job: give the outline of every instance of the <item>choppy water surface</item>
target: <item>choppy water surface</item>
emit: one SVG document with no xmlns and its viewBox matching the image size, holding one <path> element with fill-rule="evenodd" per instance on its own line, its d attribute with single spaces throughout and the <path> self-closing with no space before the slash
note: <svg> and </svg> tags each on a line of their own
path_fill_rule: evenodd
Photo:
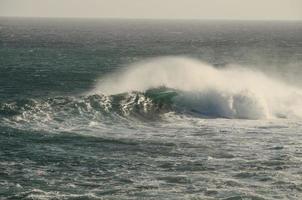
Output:
<svg viewBox="0 0 302 200">
<path fill-rule="evenodd" d="M 302 193 L 302 92 L 300 79 L 302 63 L 302 24 L 298 22 L 251 22 L 100 20 L 26 19 L 0 18 L 0 199 L 258 199 L 302 199 Z"/>
</svg>

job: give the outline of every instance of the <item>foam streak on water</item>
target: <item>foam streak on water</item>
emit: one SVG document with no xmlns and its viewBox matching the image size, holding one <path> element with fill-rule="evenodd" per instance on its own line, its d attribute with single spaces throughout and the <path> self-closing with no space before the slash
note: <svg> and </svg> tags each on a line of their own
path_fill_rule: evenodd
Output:
<svg viewBox="0 0 302 200">
<path fill-rule="evenodd" d="M 117 72 L 101 79 L 93 91 L 81 96 L 67 96 L 47 98 L 14 100 L 0 103 L 1 152 L 0 171 L 0 195 L 13 199 L 99 199 L 103 198 L 122 199 L 142 198 L 179 199 L 203 198 L 225 199 L 270 199 L 291 197 L 295 199 L 302 198 L 301 164 L 302 160 L 301 147 L 301 90 L 266 76 L 262 73 L 232 66 L 221 69 L 217 69 L 207 64 L 192 59 L 170 57 L 155 59 L 133 65 L 122 72 Z"/>
<path fill-rule="evenodd" d="M 99 199 L 153 199 L 260 200 L 302 200 L 302 105 L 301 100 L 302 22 L 250 22 L 131 20 L 42 19 L 0 18 L 0 128 L 0 200 L 24 199 L 35 200 Z"/>
</svg>

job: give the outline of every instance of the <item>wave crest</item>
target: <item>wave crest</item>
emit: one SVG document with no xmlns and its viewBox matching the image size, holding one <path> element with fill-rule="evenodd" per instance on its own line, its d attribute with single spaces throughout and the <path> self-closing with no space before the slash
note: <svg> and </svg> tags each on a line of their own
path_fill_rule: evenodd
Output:
<svg viewBox="0 0 302 200">
<path fill-rule="evenodd" d="M 115 73 L 101 79 L 95 88 L 91 93 L 104 93 L 109 95 L 135 91 L 145 92 L 153 88 L 165 87 L 170 88 L 177 92 L 177 96 L 173 98 L 172 102 L 174 107 L 178 110 L 183 109 L 197 112 L 208 117 L 220 117 L 235 118 L 256 119 L 281 117 L 290 118 L 295 117 L 302 118 L 302 93 L 301 89 L 289 85 L 275 79 L 269 77 L 259 71 L 255 71 L 241 66 L 229 66 L 219 69 L 194 59 L 179 57 L 166 57 L 153 59 L 143 62 L 133 64 L 123 71 Z"/>
</svg>

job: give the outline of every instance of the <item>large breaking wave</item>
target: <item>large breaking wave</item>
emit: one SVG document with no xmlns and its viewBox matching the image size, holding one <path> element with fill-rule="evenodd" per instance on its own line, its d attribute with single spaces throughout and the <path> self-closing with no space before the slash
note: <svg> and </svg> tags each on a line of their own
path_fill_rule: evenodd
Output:
<svg viewBox="0 0 302 200">
<path fill-rule="evenodd" d="M 282 82 L 268 77 L 260 72 L 237 66 L 232 66 L 219 69 L 193 59 L 168 57 L 170 58 L 160 58 L 134 64 L 123 71 L 114 73 L 102 78 L 93 91 L 79 97 L 56 97 L 44 99 L 22 99 L 10 102 L 0 102 L 0 118 L 3 123 L 8 123 L 18 126 L 28 125 L 33 127 L 33 123 L 38 123 L 39 127 L 44 126 L 56 128 L 76 126 L 83 127 L 98 121 L 103 124 L 112 124 L 116 121 L 126 120 L 161 120 L 161 116 L 166 113 L 183 114 L 194 117 L 207 118 L 265 119 L 276 118 L 302 118 L 302 93 L 301 89 L 286 84 Z"/>
<path fill-rule="evenodd" d="M 184 111 L 192 112 L 200 114 L 200 116 L 211 117 L 238 118 L 251 119 L 274 118 L 300 118 L 302 115 L 302 90 L 278 80 L 269 77 L 259 71 L 252 70 L 247 67 L 235 66 L 230 66 L 218 69 L 208 64 L 193 59 L 181 57 L 165 57 L 161 58 L 151 59 L 147 61 L 133 64 L 123 71 L 112 74 L 100 80 L 93 93 L 116 94 L 135 91 L 145 92 L 153 88 L 165 87 L 169 90 L 177 93 L 169 100 L 174 109 Z M 166 92 L 161 91 L 162 95 Z"/>
</svg>

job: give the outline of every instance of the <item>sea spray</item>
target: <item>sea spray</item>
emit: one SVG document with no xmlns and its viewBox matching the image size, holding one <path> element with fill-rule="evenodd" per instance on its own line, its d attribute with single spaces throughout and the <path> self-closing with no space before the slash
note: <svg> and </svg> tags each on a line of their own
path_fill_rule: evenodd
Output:
<svg viewBox="0 0 302 200">
<path fill-rule="evenodd" d="M 243 118 L 252 119 L 281 117 L 290 118 L 302 117 L 301 109 L 302 107 L 302 90 L 278 80 L 269 77 L 259 71 L 252 70 L 241 66 L 234 66 L 230 65 L 219 69 L 198 60 L 182 57 L 163 57 L 161 58 L 156 58 L 130 65 L 126 70 L 114 73 L 102 78 L 91 93 L 104 93 L 109 95 L 135 91 L 145 92 L 150 89 L 161 87 L 171 88 L 178 91 L 178 95 L 174 99 L 175 106 L 185 108 L 183 109 L 199 112 L 200 114 L 212 117 Z"/>
</svg>

